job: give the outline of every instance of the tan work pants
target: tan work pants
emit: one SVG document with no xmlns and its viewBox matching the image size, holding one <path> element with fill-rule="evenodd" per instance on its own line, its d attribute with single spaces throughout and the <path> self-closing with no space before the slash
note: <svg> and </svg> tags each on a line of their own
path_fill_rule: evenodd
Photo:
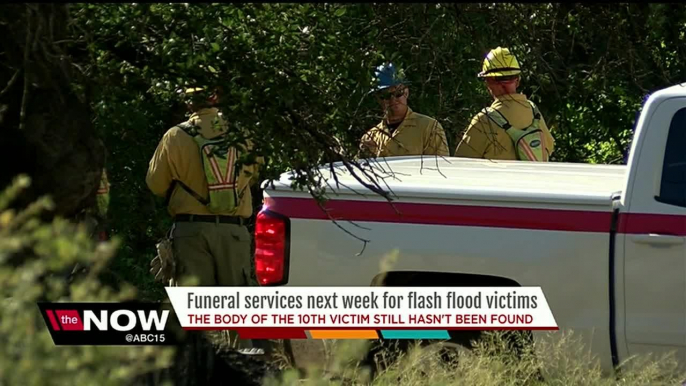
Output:
<svg viewBox="0 0 686 386">
<path fill-rule="evenodd" d="M 176 222 L 173 237 L 174 254 L 178 262 L 179 268 L 178 273 L 183 283 L 184 277 L 195 277 L 197 286 L 240 286 L 257 285 L 251 274 L 251 237 L 246 227 L 232 224 L 201 222 Z"/>
<path fill-rule="evenodd" d="M 246 227 L 232 224 L 201 222 L 175 222 L 173 236 L 173 245 L 180 285 L 215 286 L 254 286 L 259 285 L 251 274 L 251 237 Z M 253 343 L 249 340 L 238 340 L 236 332 L 232 331 L 228 335 L 232 346 L 239 348 L 249 348 Z M 195 282 L 187 282 L 188 278 Z"/>
</svg>

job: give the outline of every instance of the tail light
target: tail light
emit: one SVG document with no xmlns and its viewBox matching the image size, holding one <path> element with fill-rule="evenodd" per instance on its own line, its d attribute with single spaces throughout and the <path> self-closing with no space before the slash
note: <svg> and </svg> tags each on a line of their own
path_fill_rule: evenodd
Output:
<svg viewBox="0 0 686 386">
<path fill-rule="evenodd" d="M 256 275 L 259 282 L 262 286 L 283 284 L 287 281 L 288 229 L 288 219 L 265 210 L 257 215 L 255 231 L 255 255 Z"/>
</svg>

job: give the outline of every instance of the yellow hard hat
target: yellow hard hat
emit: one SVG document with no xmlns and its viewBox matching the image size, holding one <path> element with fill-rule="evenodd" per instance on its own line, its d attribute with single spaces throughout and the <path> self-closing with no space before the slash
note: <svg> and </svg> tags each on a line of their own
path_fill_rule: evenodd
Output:
<svg viewBox="0 0 686 386">
<path fill-rule="evenodd" d="M 204 87 L 196 87 L 194 88 L 189 88 L 185 89 L 184 93 L 187 94 L 192 94 L 197 92 L 204 91 Z"/>
<path fill-rule="evenodd" d="M 515 56 L 507 48 L 497 47 L 489 52 L 484 60 L 482 70 L 477 76 L 481 78 L 490 77 L 500 77 L 517 75 L 521 73 L 520 66 Z"/>
</svg>

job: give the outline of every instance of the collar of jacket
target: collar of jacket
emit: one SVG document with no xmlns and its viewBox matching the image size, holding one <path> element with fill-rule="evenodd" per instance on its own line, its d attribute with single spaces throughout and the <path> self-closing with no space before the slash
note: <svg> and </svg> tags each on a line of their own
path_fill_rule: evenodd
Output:
<svg viewBox="0 0 686 386">
<path fill-rule="evenodd" d="M 219 114 L 219 110 L 217 108 L 213 107 L 211 108 L 204 108 L 200 109 L 196 112 L 193 113 L 190 118 L 191 120 L 195 118 L 206 116 L 212 116 L 217 115 Z"/>
<path fill-rule="evenodd" d="M 203 108 L 194 113 L 190 116 L 189 120 L 200 127 L 200 133 L 204 138 L 209 139 L 219 136 L 227 130 L 227 124 L 222 115 L 217 108 Z"/>
<path fill-rule="evenodd" d="M 412 120 L 413 110 L 408 106 L 406 113 L 403 119 L 400 124 L 395 130 L 392 135 L 394 135 L 399 132 L 400 129 L 405 126 L 405 124 Z M 389 131 L 388 129 L 388 125 L 386 119 L 383 119 L 381 123 L 380 122 L 380 127 L 384 129 L 385 131 Z"/>
<path fill-rule="evenodd" d="M 519 93 L 515 93 L 513 94 L 506 94 L 496 97 L 494 103 L 493 101 L 493 105 L 498 104 L 503 104 L 513 102 L 526 102 L 527 98 L 525 94 Z"/>
</svg>

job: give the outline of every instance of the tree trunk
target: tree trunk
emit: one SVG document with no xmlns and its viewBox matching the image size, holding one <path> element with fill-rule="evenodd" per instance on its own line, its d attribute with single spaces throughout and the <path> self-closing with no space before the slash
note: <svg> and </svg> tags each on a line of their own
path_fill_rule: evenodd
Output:
<svg viewBox="0 0 686 386">
<path fill-rule="evenodd" d="M 0 189 L 4 188 L 19 174 L 27 174 L 32 180 L 31 188 L 15 203 L 15 207 L 25 206 L 41 196 L 50 195 L 56 205 L 52 214 L 70 217 L 93 205 L 105 159 L 105 148 L 93 129 L 91 111 L 84 92 L 76 92 L 87 85 L 60 41 L 67 38 L 68 9 L 66 4 L 13 4 L 3 5 L 0 27 L 2 53 L 0 57 L 0 155 Z"/>
</svg>

